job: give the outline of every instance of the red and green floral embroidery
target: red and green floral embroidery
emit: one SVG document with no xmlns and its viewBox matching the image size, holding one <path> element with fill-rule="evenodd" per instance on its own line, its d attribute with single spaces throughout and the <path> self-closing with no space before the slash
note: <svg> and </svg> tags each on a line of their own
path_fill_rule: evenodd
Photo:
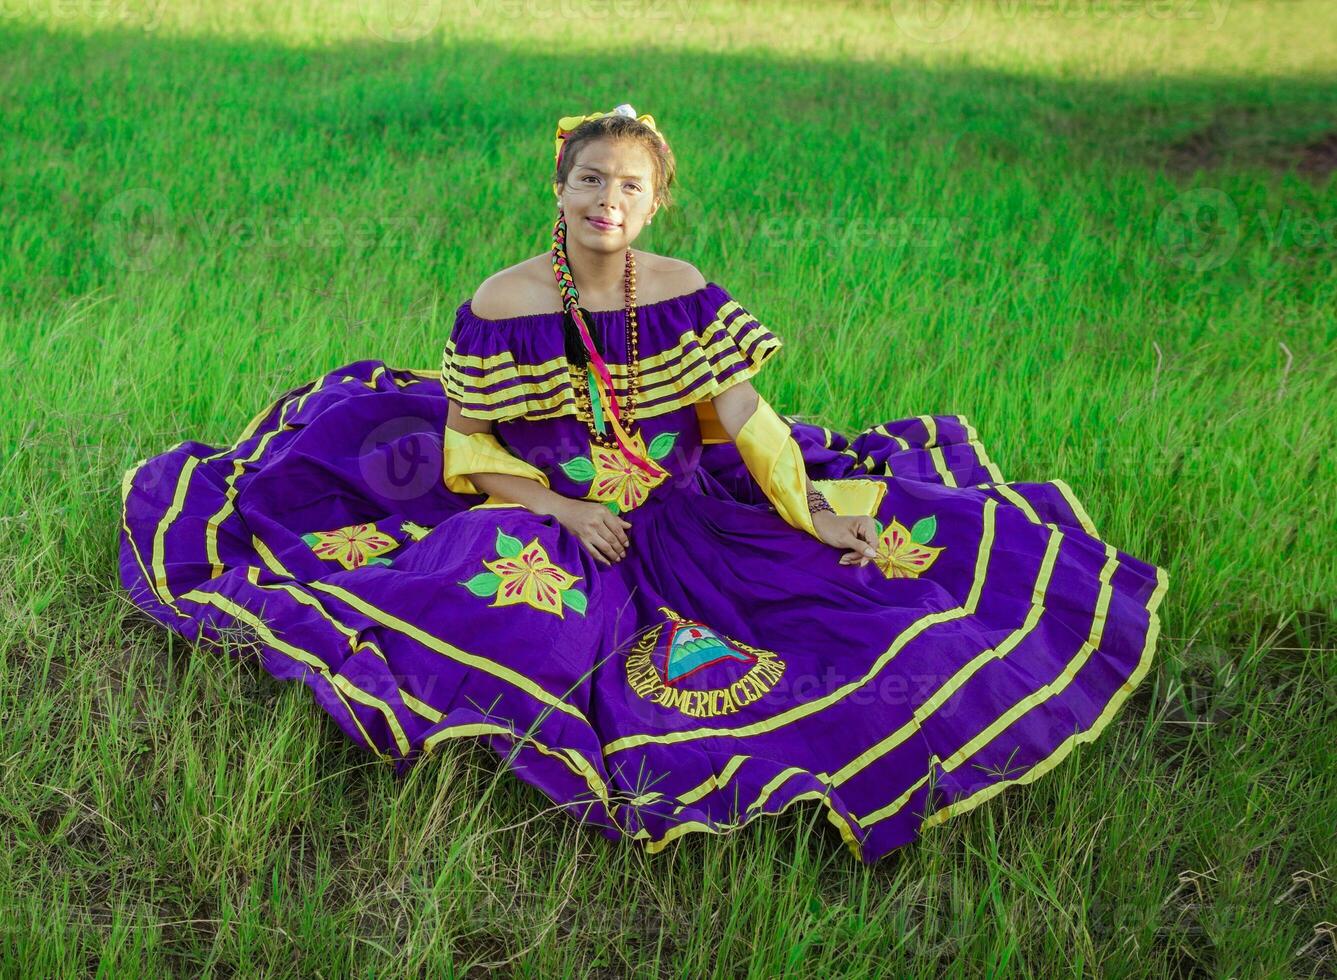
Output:
<svg viewBox="0 0 1337 980">
<path fill-rule="evenodd" d="M 917 578 L 931 567 L 945 546 L 932 547 L 928 544 L 936 532 L 936 517 L 931 515 L 918 521 L 908 530 L 893 517 L 889 525 L 884 526 L 880 520 L 874 519 L 879 535 L 877 555 L 873 560 L 887 578 Z"/>
<path fill-rule="evenodd" d="M 592 445 L 590 456 L 574 457 L 561 464 L 562 469 L 574 483 L 590 482 L 587 499 L 604 503 L 614 513 L 630 510 L 644 501 L 651 490 L 668 478 L 669 472 L 661 467 L 656 467 L 660 472 L 652 476 L 630 462 L 623 454 L 620 448 Z M 678 436 L 678 432 L 663 432 L 653 438 L 647 451 L 639 430 L 631 434 L 632 450 L 655 463 L 669 454 Z"/>
<path fill-rule="evenodd" d="M 478 596 L 495 596 L 492 607 L 523 604 L 564 617 L 564 608 L 570 608 L 584 616 L 587 606 L 587 595 L 572 586 L 580 579 L 551 561 L 545 549 L 536 537 L 523 547 L 520 540 L 498 528 L 495 545 L 499 558 L 482 562 L 488 570 L 459 583 Z"/>
<path fill-rule="evenodd" d="M 331 531 L 305 533 L 302 537 L 319 558 L 339 561 L 344 568 L 350 570 L 369 564 L 391 565 L 391 560 L 380 556 L 398 547 L 396 539 L 378 530 L 373 522 L 348 526 Z"/>
</svg>

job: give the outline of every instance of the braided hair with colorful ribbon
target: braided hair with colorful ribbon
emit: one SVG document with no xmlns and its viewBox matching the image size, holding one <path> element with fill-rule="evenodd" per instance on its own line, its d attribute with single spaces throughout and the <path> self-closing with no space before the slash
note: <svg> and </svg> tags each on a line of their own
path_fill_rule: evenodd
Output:
<svg viewBox="0 0 1337 980">
<path fill-rule="evenodd" d="M 662 469 L 636 452 L 631 445 L 631 438 L 623 427 L 621 411 L 614 391 L 610 372 L 593 338 L 586 312 L 579 304 L 579 293 L 575 285 L 566 250 L 567 228 L 565 214 L 560 208 L 554 228 L 552 251 L 553 267 L 568 326 L 573 326 L 578 335 L 578 344 L 567 337 L 567 356 L 571 364 L 588 370 L 590 379 L 591 410 L 597 430 L 602 431 L 604 419 L 603 406 L 608 407 L 608 420 L 620 449 L 629 462 L 653 477 L 662 476 Z M 585 122 L 615 115 L 636 119 L 655 133 L 663 147 L 668 147 L 655 125 L 653 117 L 647 114 L 638 116 L 630 105 L 623 103 L 610 112 L 560 118 L 558 123 L 556 141 L 556 165 L 560 168 L 567 137 Z M 554 193 L 560 198 L 561 189 L 555 184 Z"/>
</svg>

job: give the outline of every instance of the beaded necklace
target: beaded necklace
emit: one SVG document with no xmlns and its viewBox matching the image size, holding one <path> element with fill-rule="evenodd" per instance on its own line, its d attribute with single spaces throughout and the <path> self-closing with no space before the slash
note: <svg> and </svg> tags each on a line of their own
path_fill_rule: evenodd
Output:
<svg viewBox="0 0 1337 980">
<path fill-rule="evenodd" d="M 559 211 L 553 237 L 553 267 L 564 308 L 564 339 L 577 397 L 577 414 L 585 421 L 592 442 L 609 447 L 617 447 L 630 463 L 656 478 L 662 476 L 662 469 L 635 451 L 629 433 L 639 388 L 638 328 L 635 299 L 635 260 L 630 248 L 626 250 L 624 276 L 624 307 L 627 325 L 626 348 L 628 379 L 625 410 L 619 402 L 610 373 L 589 330 L 592 315 L 578 305 L 578 295 L 565 250 L 566 225 L 564 212 Z"/>
<path fill-rule="evenodd" d="M 628 432 L 634 429 L 636 405 L 639 395 L 640 370 L 638 344 L 638 322 L 636 305 L 635 262 L 632 253 L 628 249 L 625 276 L 625 296 L 624 309 L 626 328 L 624 339 L 625 363 L 627 367 L 627 386 L 619 400 L 622 421 Z M 586 424 L 592 442 L 611 448 L 617 445 L 616 436 L 606 428 L 600 429 L 596 419 L 596 409 L 602 410 L 592 368 L 587 365 L 582 368 L 572 364 L 570 369 L 577 405 L 577 417 Z"/>
</svg>

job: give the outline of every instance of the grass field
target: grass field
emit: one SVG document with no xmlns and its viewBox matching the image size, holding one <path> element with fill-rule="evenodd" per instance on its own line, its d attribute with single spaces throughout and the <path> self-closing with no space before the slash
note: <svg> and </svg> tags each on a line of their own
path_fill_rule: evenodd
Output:
<svg viewBox="0 0 1337 980">
<path fill-rule="evenodd" d="M 911 4 L 545 0 L 346 4 L 113 0 L 0 0 L 0 335 L 3 339 L 0 622 L 0 974 L 448 975 L 496 970 L 528 975 L 854 975 L 1331 976 L 1337 968 L 1337 827 L 1334 398 L 1337 338 L 1337 12 L 1326 0 L 960 3 L 935 20 Z M 1169 571 L 1156 663 L 1109 730 L 1035 784 L 1005 793 L 867 869 L 853 861 L 817 805 L 805 804 L 724 837 L 691 834 L 656 856 L 581 829 L 477 745 L 454 742 L 401 783 L 343 736 L 300 685 L 284 685 L 211 649 L 184 646 L 135 610 L 115 580 L 120 478 L 127 467 L 186 438 L 224 446 L 277 394 L 357 358 L 435 369 L 456 308 L 487 274 L 548 247 L 554 121 L 625 101 L 654 114 L 680 159 L 677 199 L 636 246 L 692 261 L 787 341 L 758 386 L 780 411 L 807 414 L 843 431 L 920 413 L 965 413 L 1009 480 L 1066 479 L 1108 542 Z"/>
</svg>

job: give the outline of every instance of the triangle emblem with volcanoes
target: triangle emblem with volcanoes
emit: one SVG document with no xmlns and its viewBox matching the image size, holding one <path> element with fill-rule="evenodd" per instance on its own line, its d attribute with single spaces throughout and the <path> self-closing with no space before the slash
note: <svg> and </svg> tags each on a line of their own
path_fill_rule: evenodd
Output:
<svg viewBox="0 0 1337 980">
<path fill-rule="evenodd" d="M 671 623 L 671 632 L 668 640 L 664 681 L 666 686 L 672 686 L 698 671 L 725 660 L 735 661 L 749 666 L 756 662 L 756 655 L 736 649 L 714 631 L 703 623 L 687 620 Z"/>
</svg>

